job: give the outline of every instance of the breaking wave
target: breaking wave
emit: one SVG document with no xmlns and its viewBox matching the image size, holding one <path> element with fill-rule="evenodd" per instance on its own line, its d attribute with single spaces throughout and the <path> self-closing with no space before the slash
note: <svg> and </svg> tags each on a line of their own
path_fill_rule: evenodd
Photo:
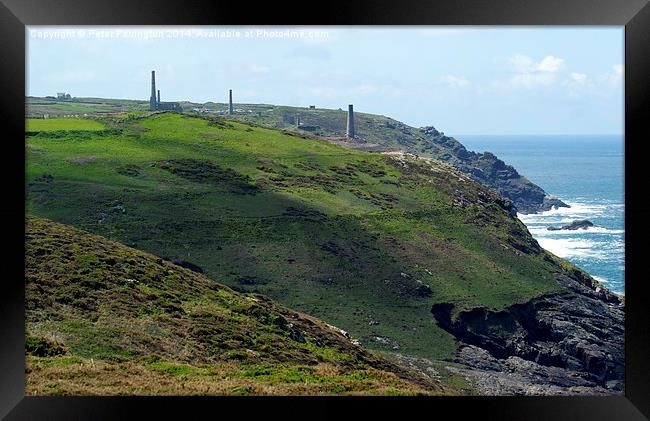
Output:
<svg viewBox="0 0 650 421">
<path fill-rule="evenodd" d="M 583 234 L 610 234 L 615 235 L 624 234 L 625 231 L 620 229 L 610 229 L 602 227 L 598 227 L 594 226 L 583 229 L 573 230 L 548 230 L 548 226 L 540 227 L 532 226 L 528 228 L 530 232 L 533 236 L 537 235 L 544 236 L 555 236 Z M 569 223 L 574 220 L 570 220 L 567 222 L 562 223 Z"/>
<path fill-rule="evenodd" d="M 624 283 L 620 274 L 624 269 L 624 237 L 625 231 L 621 225 L 623 208 L 623 203 L 598 203 L 566 202 L 572 207 L 568 208 L 555 208 L 542 213 L 526 215 L 518 214 L 519 219 L 526 225 L 529 231 L 543 248 L 560 257 L 565 258 L 587 271 L 595 278 L 616 292 L 623 293 Z M 575 221 L 589 219 L 595 225 L 586 229 L 568 230 L 548 230 L 549 226 L 560 228 Z"/>
</svg>

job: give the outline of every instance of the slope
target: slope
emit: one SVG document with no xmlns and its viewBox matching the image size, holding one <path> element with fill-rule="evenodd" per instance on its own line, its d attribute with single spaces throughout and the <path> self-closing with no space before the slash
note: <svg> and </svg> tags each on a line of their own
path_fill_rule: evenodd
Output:
<svg viewBox="0 0 650 421">
<path fill-rule="evenodd" d="M 34 394 L 422 394 L 448 394 L 453 390 L 434 381 L 402 369 L 352 343 L 343 332 L 316 319 L 281 307 L 263 296 L 238 293 L 201 275 L 151 255 L 73 228 L 40 218 L 28 218 L 26 228 L 26 266 L 27 394 Z"/>
<path fill-rule="evenodd" d="M 572 273 L 561 262 L 542 250 L 515 216 L 510 203 L 442 162 L 417 159 L 401 154 L 373 154 L 339 146 L 321 140 L 220 119 L 204 119 L 169 113 L 102 119 L 110 129 L 99 132 L 45 131 L 27 136 L 27 207 L 33 214 L 66 223 L 180 263 L 239 290 L 262 293 L 290 307 L 346 329 L 366 347 L 431 358 L 451 358 L 457 350 L 453 336 L 436 325 L 430 309 L 434 304 L 451 303 L 457 311 L 479 307 L 497 310 L 562 288 L 555 280 L 556 273 Z"/>
<path fill-rule="evenodd" d="M 380 115 L 355 112 L 355 123 L 357 138 L 353 140 L 345 140 L 346 110 L 315 109 L 281 106 L 249 104 L 240 104 L 242 111 L 232 117 L 240 120 L 265 125 L 263 126 L 306 132 L 327 138 L 340 144 L 364 150 L 378 151 L 399 150 L 425 157 L 435 158 L 449 163 L 472 178 L 496 191 L 513 202 L 519 212 L 525 214 L 545 211 L 555 207 L 567 207 L 564 202 L 549 195 L 542 189 L 517 172 L 515 168 L 505 163 L 489 152 L 481 153 L 469 151 L 457 140 L 437 130 L 432 126 L 418 128 L 412 127 L 391 118 Z"/>
</svg>

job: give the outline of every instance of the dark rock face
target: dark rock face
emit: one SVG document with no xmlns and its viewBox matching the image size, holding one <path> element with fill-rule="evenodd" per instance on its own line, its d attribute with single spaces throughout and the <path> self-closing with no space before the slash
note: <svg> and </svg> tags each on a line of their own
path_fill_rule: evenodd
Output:
<svg viewBox="0 0 650 421">
<path fill-rule="evenodd" d="M 546 229 L 552 231 L 561 230 L 571 230 L 586 229 L 590 227 L 593 227 L 594 225 L 591 221 L 587 220 L 576 220 L 571 223 L 571 224 L 560 227 L 549 227 Z"/>
<path fill-rule="evenodd" d="M 584 275 L 574 274 L 570 276 L 558 274 L 556 279 L 567 291 L 542 296 L 522 304 L 516 304 L 500 311 L 495 311 L 479 308 L 461 312 L 453 319 L 453 304 L 440 304 L 433 306 L 432 312 L 439 326 L 451 333 L 462 343 L 471 347 L 461 347 L 457 357 L 457 361 L 472 367 L 471 377 L 485 380 L 485 393 L 528 393 L 532 390 L 537 392 L 570 393 L 569 387 L 579 387 L 578 393 L 618 393 L 622 391 L 624 375 L 624 306 L 620 299 Z M 505 371 L 517 378 L 515 383 L 490 391 L 488 378 L 492 377 L 495 385 Z"/>
<path fill-rule="evenodd" d="M 484 349 L 471 345 L 465 345 L 459 350 L 457 360 L 473 368 L 465 369 L 454 367 L 447 367 L 451 372 L 456 372 L 469 380 L 476 392 L 482 395 L 542 395 L 546 396 L 555 395 L 605 395 L 620 394 L 622 390 L 622 383 L 610 383 L 608 387 L 604 387 L 590 380 L 587 374 L 553 366 L 546 366 L 514 356 L 503 359 L 497 359 Z"/>
<path fill-rule="evenodd" d="M 569 207 L 564 202 L 547 194 L 544 190 L 519 174 L 514 167 L 506 164 L 490 152 L 480 153 L 469 151 L 459 142 L 454 138 L 446 136 L 431 126 L 419 128 L 426 139 L 434 144 L 435 148 L 429 149 L 430 153 L 436 158 L 447 162 L 479 182 L 489 187 L 513 202 L 518 212 L 525 214 L 547 211 L 555 207 Z"/>
</svg>

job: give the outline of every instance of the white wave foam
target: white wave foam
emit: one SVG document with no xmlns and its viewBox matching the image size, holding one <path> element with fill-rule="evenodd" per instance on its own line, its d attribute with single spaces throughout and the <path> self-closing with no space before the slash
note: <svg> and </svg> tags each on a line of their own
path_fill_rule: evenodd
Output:
<svg viewBox="0 0 650 421">
<path fill-rule="evenodd" d="M 548 230 L 547 226 L 543 226 L 539 227 L 529 227 L 529 231 L 534 235 L 544 236 L 567 235 L 572 235 L 574 236 L 582 234 L 603 234 L 618 235 L 626 233 L 624 230 L 609 229 L 604 227 L 589 227 L 585 229 L 571 230 Z"/>
<path fill-rule="evenodd" d="M 591 204 L 572 202 L 566 202 L 570 207 L 553 208 L 547 211 L 534 214 L 516 214 L 523 223 L 530 223 L 547 221 L 551 217 L 559 217 L 562 219 L 558 222 L 563 222 L 566 220 L 582 219 L 593 216 L 603 215 L 608 207 L 615 205 Z"/>
<path fill-rule="evenodd" d="M 607 257 L 606 252 L 600 247 L 601 243 L 582 239 L 569 238 L 565 239 L 539 238 L 537 240 L 541 247 L 562 258 L 578 257 L 585 258 L 596 258 L 601 259 Z"/>
<path fill-rule="evenodd" d="M 616 215 L 624 205 L 620 203 L 590 203 L 566 202 L 572 207 L 568 208 L 555 208 L 545 212 L 526 215 L 518 214 L 519 219 L 526 225 L 529 231 L 543 248 L 560 257 L 565 258 L 575 263 L 584 263 L 594 267 L 601 264 L 609 265 L 614 264 L 618 266 L 624 261 L 624 229 L 617 229 L 598 226 L 575 230 L 547 230 L 549 226 L 561 227 L 578 220 L 586 219 L 590 220 L 601 217 L 608 218 L 613 211 Z M 616 290 L 620 290 L 623 283 L 618 284 L 604 277 L 594 277 L 605 285 L 614 287 Z"/>
</svg>

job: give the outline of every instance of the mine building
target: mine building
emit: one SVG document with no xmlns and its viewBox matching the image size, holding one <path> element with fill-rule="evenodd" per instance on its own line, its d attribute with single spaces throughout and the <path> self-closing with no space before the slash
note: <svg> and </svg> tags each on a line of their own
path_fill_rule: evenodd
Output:
<svg viewBox="0 0 650 421">
<path fill-rule="evenodd" d="M 150 107 L 150 111 L 169 111 L 182 112 L 182 108 L 179 102 L 160 102 L 160 90 L 156 90 L 155 77 L 155 71 L 151 71 L 151 86 Z"/>
</svg>

